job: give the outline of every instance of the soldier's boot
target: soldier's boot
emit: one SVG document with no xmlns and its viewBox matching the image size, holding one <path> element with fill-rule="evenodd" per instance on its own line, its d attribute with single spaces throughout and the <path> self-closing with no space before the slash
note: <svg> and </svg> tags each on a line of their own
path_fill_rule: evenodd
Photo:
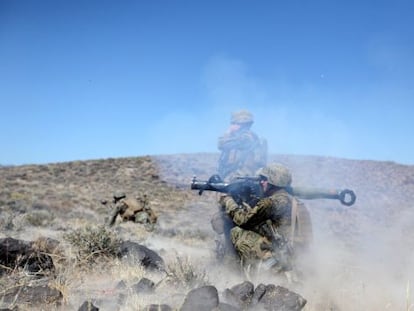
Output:
<svg viewBox="0 0 414 311">
<path fill-rule="evenodd" d="M 266 271 L 272 270 L 277 272 L 281 270 L 281 267 L 279 267 L 279 261 L 274 257 L 270 257 L 270 258 L 263 260 L 260 264 L 261 269 L 262 269 Z"/>
</svg>

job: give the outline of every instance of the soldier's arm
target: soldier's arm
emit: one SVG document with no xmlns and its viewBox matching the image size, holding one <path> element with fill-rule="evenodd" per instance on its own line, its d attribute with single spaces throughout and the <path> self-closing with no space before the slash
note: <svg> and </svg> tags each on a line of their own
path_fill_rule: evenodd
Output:
<svg viewBox="0 0 414 311">
<path fill-rule="evenodd" d="M 219 138 L 218 144 L 218 148 L 221 150 L 230 149 L 249 149 L 254 142 L 256 137 L 249 132 L 241 132 L 243 133 L 239 133 L 236 135 L 225 135 Z"/>
<path fill-rule="evenodd" d="M 290 215 L 291 207 L 291 200 L 288 194 L 284 192 L 274 196 L 261 199 L 253 208 L 245 209 L 247 208 L 241 208 L 230 198 L 225 200 L 226 208 L 226 213 L 232 218 L 233 222 L 240 226 L 246 225 L 253 226 L 261 223 L 269 219 L 273 221 Z"/>
<path fill-rule="evenodd" d="M 113 209 L 113 211 L 110 217 L 108 225 L 111 226 L 113 226 L 115 223 L 117 217 L 120 212 L 120 210 L 119 206 L 115 206 Z"/>
<path fill-rule="evenodd" d="M 258 210 L 264 207 L 259 204 L 252 208 L 246 208 L 246 206 L 241 206 L 237 204 L 231 196 L 223 196 L 220 200 L 220 202 L 224 208 L 227 215 L 232 219 L 234 223 L 240 226 L 246 224 L 256 215 Z"/>
<path fill-rule="evenodd" d="M 152 223 L 156 223 L 158 218 L 157 214 L 151 209 L 148 210 L 150 222 Z"/>
</svg>

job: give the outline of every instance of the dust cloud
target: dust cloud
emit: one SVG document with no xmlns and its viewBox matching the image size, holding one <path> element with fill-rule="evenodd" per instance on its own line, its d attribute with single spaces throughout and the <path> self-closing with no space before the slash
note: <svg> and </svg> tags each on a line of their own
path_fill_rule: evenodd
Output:
<svg viewBox="0 0 414 311">
<path fill-rule="evenodd" d="M 326 199 L 302 200 L 310 211 L 313 229 L 313 242 L 311 252 L 299 256 L 299 265 L 303 279 L 302 285 L 287 285 L 308 300 L 306 310 L 404 310 L 413 305 L 412 286 L 414 279 L 414 230 L 412 226 L 413 215 L 411 199 L 414 192 L 412 184 L 408 182 L 414 175 L 414 168 L 389 162 L 363 161 L 313 156 L 271 154 L 268 161 L 284 163 L 293 173 L 293 186 L 304 186 L 331 189 L 353 189 L 357 196 L 356 203 L 350 207 L 342 206 L 339 201 Z M 217 209 L 217 196 L 206 194 L 200 197 L 195 193 L 191 199 L 175 217 L 179 221 L 176 225 L 195 238 L 190 244 L 188 236 L 186 245 L 174 244 L 169 245 L 180 250 L 199 263 L 208 273 L 210 282 L 221 290 L 234 285 L 247 277 L 216 261 L 214 254 L 214 235 L 210 223 L 211 216 Z M 217 154 L 204 155 L 197 154 L 186 157 L 171 158 L 177 173 L 177 179 L 181 176 L 190 176 L 195 172 L 202 177 L 208 176 L 216 164 Z M 276 283 L 280 281 L 264 274 L 251 279 L 255 285 Z"/>
<path fill-rule="evenodd" d="M 300 260 L 305 272 L 305 280 L 302 293 L 308 300 L 308 310 L 409 310 L 413 305 L 411 285 L 414 279 L 414 242 L 412 224 L 414 214 L 409 200 L 412 192 L 404 182 L 404 175 L 412 174 L 412 168 L 383 162 L 343 160 L 328 158 L 315 158 L 311 161 L 305 157 L 299 157 L 294 161 L 286 161 L 293 171 L 294 184 L 305 185 L 317 185 L 327 188 L 350 188 L 356 192 L 357 200 L 353 206 L 345 207 L 336 201 L 326 200 L 303 200 L 311 212 L 314 237 L 311 255 L 304 255 Z"/>
<path fill-rule="evenodd" d="M 347 208 L 332 200 L 304 200 L 311 213 L 314 235 L 312 252 L 299 257 L 299 265 L 303 273 L 303 284 L 291 287 L 309 301 L 305 310 L 410 310 L 414 305 L 412 288 L 414 280 L 414 238 L 412 200 L 414 191 L 403 184 L 402 176 L 409 168 L 409 174 L 414 175 L 410 167 L 388 162 L 373 162 L 382 156 L 375 143 L 365 144 L 371 133 L 355 126 L 360 116 L 342 111 L 335 111 L 334 105 L 351 108 L 350 97 L 340 97 L 325 90 L 321 93 L 311 85 L 294 88 L 282 78 L 278 81 L 266 82 L 252 78 L 243 62 L 216 57 L 206 66 L 203 78 L 207 94 L 206 102 L 201 111 L 192 111 L 169 116 L 153 131 L 158 138 L 153 141 L 165 141 L 165 130 L 170 128 L 170 136 L 180 138 L 166 143 L 173 145 L 173 153 L 211 152 L 215 161 L 218 154 L 216 147 L 217 138 L 227 128 L 232 110 L 249 109 L 256 119 L 252 129 L 259 135 L 268 140 L 270 160 L 283 163 L 292 170 L 294 185 L 339 189 L 350 188 L 356 192 L 357 200 L 354 206 Z M 201 242 L 197 240 L 193 245 L 173 244 L 167 241 L 154 241 L 159 248 L 168 247 L 179 249 L 207 269 L 211 283 L 222 289 L 234 285 L 245 277 L 216 263 L 213 252 L 214 240 L 209 222 L 216 205 L 215 199 L 200 197 L 201 209 L 191 202 L 178 217 L 193 221 L 183 225 L 189 228 L 198 228 L 207 238 Z M 189 182 L 192 174 L 206 178 L 214 173 L 215 164 L 210 159 L 187 159 L 186 168 L 176 173 L 183 173 L 186 177 L 178 182 Z M 274 283 L 278 281 L 263 274 L 254 279 L 254 283 Z M 325 110 L 319 108 L 321 102 L 325 104 Z"/>
</svg>

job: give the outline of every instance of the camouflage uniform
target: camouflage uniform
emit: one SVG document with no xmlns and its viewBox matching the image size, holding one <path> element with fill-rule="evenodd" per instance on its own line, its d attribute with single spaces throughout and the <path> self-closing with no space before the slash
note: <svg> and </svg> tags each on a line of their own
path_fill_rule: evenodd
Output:
<svg viewBox="0 0 414 311">
<path fill-rule="evenodd" d="M 158 217 L 154 212 L 148 205 L 148 201 L 146 197 L 140 198 L 126 198 L 125 194 L 115 194 L 113 203 L 115 204 L 113 213 L 112 213 L 109 224 L 111 227 L 115 223 L 117 216 L 120 215 L 122 221 L 132 221 L 146 225 L 146 228 L 152 230 L 156 222 Z"/>
<path fill-rule="evenodd" d="M 285 167 L 279 164 L 273 164 L 260 171 L 259 175 L 267 178 L 268 182 L 271 186 L 265 194 L 265 198 L 261 199 L 254 207 L 239 206 L 230 196 L 222 196 L 220 201 L 226 212 L 236 225 L 231 231 L 230 236 L 233 244 L 244 265 L 256 265 L 260 263 L 273 270 L 279 272 L 292 271 L 294 264 L 293 242 L 300 243 L 302 236 L 295 236 L 298 224 L 297 219 L 298 212 L 292 213 L 293 209 L 299 206 L 304 207 L 299 201 L 288 193 L 285 188 L 291 185 L 291 174 Z M 292 223 L 294 222 L 295 230 L 292 230 Z"/>
<path fill-rule="evenodd" d="M 218 169 L 218 173 L 223 180 L 230 180 L 238 176 L 252 176 L 260 168 L 266 165 L 267 155 L 267 146 L 265 141 L 260 139 L 250 128 L 254 121 L 251 113 L 245 110 L 241 110 L 232 114 L 231 120 L 231 124 L 235 124 L 240 127 L 236 130 L 230 131 L 226 133 L 218 139 L 218 148 L 221 152 Z"/>
<path fill-rule="evenodd" d="M 228 132 L 218 138 L 218 148 L 221 152 L 218 164 L 218 175 L 224 180 L 231 181 L 240 176 L 253 176 L 258 169 L 266 165 L 267 157 L 267 141 L 259 138 L 250 128 L 254 121 L 253 115 L 249 111 L 243 110 L 233 112 L 230 120 L 231 126 Z M 236 256 L 233 246 L 230 239 L 230 231 L 234 226 L 233 222 L 220 205 L 218 211 L 215 215 L 214 213 L 211 223 L 214 230 L 218 235 L 217 242 L 217 254 L 220 259 L 228 259 L 232 262 Z"/>
<path fill-rule="evenodd" d="M 291 270 L 291 265 L 287 257 L 292 252 L 288 248 L 288 243 L 291 221 L 291 207 L 293 199 L 285 190 L 281 189 L 274 192 L 270 197 L 263 199 L 255 206 L 249 209 L 239 207 L 230 196 L 222 200 L 225 205 L 226 212 L 236 225 L 231 231 L 230 236 L 233 244 L 242 261 L 246 264 L 253 264 L 259 260 L 265 260 L 274 257 L 278 260 L 279 269 Z"/>
</svg>

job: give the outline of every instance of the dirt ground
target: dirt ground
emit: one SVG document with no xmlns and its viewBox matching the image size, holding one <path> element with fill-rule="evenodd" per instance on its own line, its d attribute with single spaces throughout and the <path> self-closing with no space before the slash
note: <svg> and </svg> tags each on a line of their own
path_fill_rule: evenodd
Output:
<svg viewBox="0 0 414 311">
<path fill-rule="evenodd" d="M 110 207 L 101 204 L 101 200 L 110 200 L 113 191 L 122 190 L 130 196 L 147 195 L 151 206 L 160 217 L 154 231 L 149 232 L 138 224 L 118 221 L 111 230 L 122 239 L 136 241 L 159 253 L 168 264 L 190 266 L 200 279 L 204 279 L 221 290 L 232 286 L 245 279 L 243 275 L 234 272 L 216 260 L 214 250 L 216 237 L 210 225 L 211 215 L 216 211 L 217 193 L 206 192 L 201 195 L 189 188 L 193 176 L 206 181 L 215 171 L 218 155 L 201 153 L 76 161 L 44 165 L 0 166 L 0 237 L 10 237 L 26 240 L 33 240 L 39 237 L 50 237 L 63 242 L 62 236 L 70 231 L 90 225 L 103 225 L 110 214 Z M 391 162 L 365 161 L 312 156 L 272 155 L 269 160 L 282 163 L 292 170 L 293 186 L 325 188 L 348 188 L 355 191 L 358 200 L 352 207 L 345 207 L 335 200 L 303 200 L 311 212 L 314 235 L 312 254 L 301 261 L 310 269 L 302 285 L 292 289 L 309 301 L 303 310 L 409 310 L 414 308 L 412 285 L 414 278 L 414 167 Z M 164 282 L 165 274 L 148 272 L 139 267 L 115 260 L 103 270 L 99 265 L 85 272 L 69 266 L 59 268 L 60 277 L 53 284 L 64 292 L 65 304 L 58 310 L 76 310 L 87 298 L 96 301 L 101 310 L 114 310 L 116 306 L 114 289 L 121 280 L 131 284 L 145 276 L 159 283 L 155 296 L 143 297 L 129 294 L 122 310 L 134 310 L 149 303 L 166 303 L 178 307 L 189 288 L 182 288 Z M 251 279 L 256 284 L 267 284 L 280 282 L 277 278 L 261 275 Z M 0 281 L 0 290 L 5 291 L 11 282 L 4 276 Z M 70 252 L 70 245 L 66 245 L 66 250 Z M 47 305 L 39 308 L 47 311 Z"/>
</svg>

